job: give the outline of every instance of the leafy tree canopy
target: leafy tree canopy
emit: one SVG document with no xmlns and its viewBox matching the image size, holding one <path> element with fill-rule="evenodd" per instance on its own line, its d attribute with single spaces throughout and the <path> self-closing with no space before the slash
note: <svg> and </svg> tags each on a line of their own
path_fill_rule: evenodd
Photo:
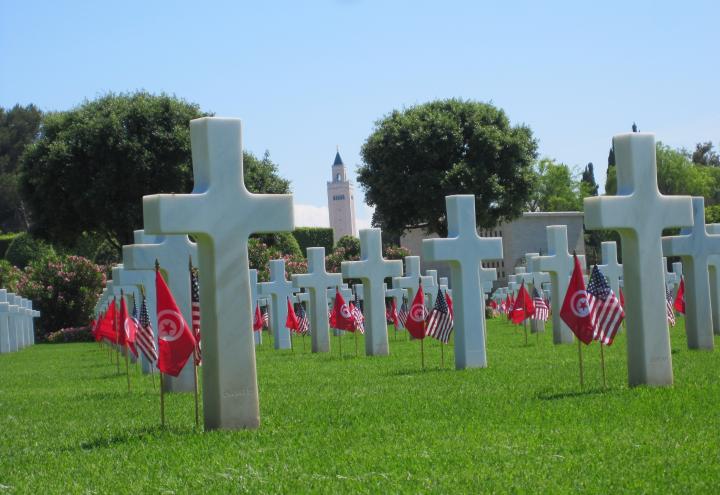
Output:
<svg viewBox="0 0 720 495">
<path fill-rule="evenodd" d="M 375 207 L 372 224 L 397 235 L 408 228 L 424 227 L 426 231 L 446 235 L 445 196 L 453 194 L 475 194 L 478 226 L 488 227 L 520 215 L 531 196 L 534 174 L 532 168 L 536 155 L 537 144 L 529 127 L 522 125 L 512 126 L 504 111 L 486 103 L 450 99 L 414 106 L 400 111 L 396 110 L 378 121 L 361 149 L 363 164 L 358 171 L 358 181 L 364 191 L 367 204 Z"/>
<path fill-rule="evenodd" d="M 171 96 L 138 92 L 129 94 L 109 94 L 93 101 L 87 101 L 73 110 L 45 115 L 38 139 L 28 149 L 22 160 L 21 190 L 30 207 L 32 215 L 32 230 L 38 235 L 61 244 L 70 245 L 84 232 L 98 232 L 117 248 L 133 241 L 133 230 L 142 226 L 142 196 L 155 193 L 188 192 L 192 189 L 192 172 L 189 131 L 189 121 L 206 115 L 196 105 Z M 254 192 L 289 192 L 289 182 L 277 176 L 277 168 L 266 153 L 261 160 L 246 152 L 244 156 L 247 188 Z"/>
<path fill-rule="evenodd" d="M 582 200 L 584 191 L 581 187 L 581 181 L 574 177 L 570 167 L 563 163 L 559 163 L 549 158 L 543 158 L 537 163 L 535 186 L 528 207 L 529 211 L 577 211 L 582 210 Z"/>
<path fill-rule="evenodd" d="M 25 206 L 20 196 L 18 168 L 21 156 L 27 145 L 34 141 L 38 133 L 42 116 L 41 112 L 35 105 L 31 104 L 24 107 L 17 105 L 7 110 L 0 107 L 0 228 L 6 231 L 28 230 L 28 221 Z"/>
</svg>

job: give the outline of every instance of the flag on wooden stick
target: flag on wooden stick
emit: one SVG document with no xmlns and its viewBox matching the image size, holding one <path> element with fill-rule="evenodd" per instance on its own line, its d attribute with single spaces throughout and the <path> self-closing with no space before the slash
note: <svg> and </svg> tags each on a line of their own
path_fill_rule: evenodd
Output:
<svg viewBox="0 0 720 495">
<path fill-rule="evenodd" d="M 157 310 L 159 348 L 158 367 L 161 372 L 175 377 L 179 375 L 188 360 L 195 350 L 196 342 L 191 331 L 178 307 L 174 298 L 158 269 L 156 269 L 156 278 Z"/>
<path fill-rule="evenodd" d="M 611 345 L 616 334 L 621 325 L 624 318 L 624 312 L 620 302 L 610 287 L 604 276 L 595 264 L 592 271 L 587 289 L 589 307 L 594 329 L 593 339 L 605 345 Z"/>
</svg>

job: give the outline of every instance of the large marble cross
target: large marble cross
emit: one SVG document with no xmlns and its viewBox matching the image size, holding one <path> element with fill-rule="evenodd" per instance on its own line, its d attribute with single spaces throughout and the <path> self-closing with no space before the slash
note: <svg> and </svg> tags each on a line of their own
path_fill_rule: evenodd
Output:
<svg viewBox="0 0 720 495">
<path fill-rule="evenodd" d="M 310 294 L 309 314 L 311 326 L 312 353 L 330 352 L 330 346 L 329 323 L 327 315 L 328 311 L 328 304 L 327 289 L 342 285 L 342 274 L 327 272 L 325 266 L 325 249 L 321 247 L 312 247 L 307 249 L 308 273 L 304 274 L 292 274 L 292 281 L 295 288 L 305 288 Z"/>
<path fill-rule="evenodd" d="M 710 292 L 712 312 L 713 331 L 715 335 L 720 335 L 720 254 L 714 254 L 708 257 L 708 262 L 710 285 Z M 720 224 L 706 224 L 707 234 L 720 235 Z"/>
<path fill-rule="evenodd" d="M 665 282 L 666 286 L 671 292 L 675 285 L 678 281 L 675 273 L 671 271 L 667 271 L 667 257 L 663 257 L 663 267 L 665 267 Z M 708 230 L 709 233 L 714 233 L 709 230 Z"/>
<path fill-rule="evenodd" d="M 191 321 L 191 297 L 190 276 L 188 264 L 190 258 L 195 266 L 197 262 L 197 246 L 185 235 L 172 235 L 147 237 L 144 232 L 142 239 L 155 241 L 151 244 L 135 244 L 123 246 L 123 266 L 129 270 L 154 271 L 156 259 L 160 265 L 160 269 L 177 304 L 189 325 Z M 163 387 L 166 392 L 194 392 L 194 364 L 192 360 L 188 361 L 178 377 L 165 376 L 163 380 Z M 148 312 L 156 318 L 150 321 L 155 324 L 154 329 L 157 335 L 157 310 L 152 312 L 148 306 Z M 153 274 L 152 285 L 154 293 L 155 282 Z"/>
<path fill-rule="evenodd" d="M 291 281 L 286 280 L 285 263 L 285 259 L 276 259 L 269 262 L 270 281 L 257 283 L 259 296 L 271 297 L 271 304 L 270 325 L 274 339 L 274 349 L 291 349 L 291 339 L 289 329 L 285 326 L 287 318 L 287 299 L 292 297 L 297 290 L 293 286 Z"/>
<path fill-rule="evenodd" d="M 203 363 L 203 408 L 205 429 L 230 429 L 257 428 L 260 422 L 259 403 L 253 332 L 249 274 L 248 239 L 252 233 L 288 231 L 294 229 L 292 195 L 253 194 L 245 188 L 241 138 L 241 123 L 239 119 L 201 118 L 190 122 L 194 186 L 192 194 L 145 196 L 143 212 L 146 232 L 162 234 L 191 234 L 197 239 L 199 260 Z"/>
<path fill-rule="evenodd" d="M 353 278 L 360 279 L 363 283 L 363 307 L 365 319 L 365 347 L 366 355 L 372 356 L 389 355 L 387 325 L 385 311 L 385 295 L 383 289 L 384 278 L 398 277 L 402 275 L 402 262 L 398 260 L 385 260 L 382 255 L 381 229 L 361 229 L 359 233 L 360 241 L 360 261 L 342 261 L 341 266 L 342 278 Z"/>
<path fill-rule="evenodd" d="M 487 366 L 484 311 L 478 312 L 478 303 L 484 300 L 480 282 L 480 269 L 484 260 L 501 259 L 503 255 L 502 238 L 482 238 L 477 233 L 474 195 L 455 195 L 446 197 L 448 235 L 447 239 L 424 239 L 422 245 L 423 254 L 428 261 L 445 261 L 450 265 L 451 275 L 455 289 L 454 319 L 455 327 L 455 359 L 456 369 L 461 369 Z"/>
<path fill-rule="evenodd" d="M 552 295 L 551 300 L 553 328 L 553 343 L 558 344 L 569 344 L 573 342 L 573 333 L 560 317 L 560 312 L 573 268 L 573 257 L 568 251 L 567 226 L 563 225 L 546 226 L 548 254 L 535 258 L 535 265 L 540 270 L 550 273 Z"/>
<path fill-rule="evenodd" d="M 624 293 L 626 304 L 628 379 L 631 386 L 644 384 L 653 385 L 669 385 L 673 383 L 672 363 L 667 319 L 665 312 L 660 310 L 666 305 L 661 240 L 663 228 L 692 226 L 692 205 L 689 196 L 664 196 L 658 192 L 654 134 L 632 133 L 615 136 L 613 140 L 617 166 L 617 196 L 601 196 L 584 199 L 585 227 L 590 230 L 605 229 L 615 230 L 620 234 L 623 251 Z"/>
<path fill-rule="evenodd" d="M 426 287 L 433 285 L 433 280 L 431 276 L 422 276 L 420 270 L 420 256 L 405 256 L 405 265 L 404 276 L 396 277 L 392 277 L 392 282 L 393 288 L 407 289 L 408 305 L 412 304 L 420 282 L 422 282 L 423 288 L 423 292 L 427 293 Z"/>
<path fill-rule="evenodd" d="M 598 268 L 603 275 L 609 280 L 609 284 L 614 293 L 619 297 L 619 281 L 623 274 L 623 265 L 618 263 L 617 254 L 617 244 L 613 241 L 609 241 L 601 243 L 602 264 L 598 265 Z"/>
<path fill-rule="evenodd" d="M 720 235 L 708 234 L 705 226 L 704 197 L 692 197 L 693 220 L 693 226 L 687 235 L 669 236 L 662 239 L 663 252 L 668 256 L 679 256 L 684 266 L 685 274 L 685 301 L 686 307 L 685 322 L 688 345 L 689 349 L 703 349 L 712 350 L 714 346 L 713 327 L 710 297 L 710 289 L 708 271 L 708 258 L 712 255 L 720 254 Z"/>
</svg>

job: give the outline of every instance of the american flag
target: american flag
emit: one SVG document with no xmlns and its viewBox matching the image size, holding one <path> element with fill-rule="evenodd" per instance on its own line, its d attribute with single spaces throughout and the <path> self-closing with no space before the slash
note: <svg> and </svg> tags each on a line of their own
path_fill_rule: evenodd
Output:
<svg viewBox="0 0 720 495">
<path fill-rule="evenodd" d="M 309 333 L 309 320 L 306 312 L 301 301 L 298 305 L 298 310 L 296 314 L 299 323 L 298 334 L 305 335 Z"/>
<path fill-rule="evenodd" d="M 673 307 L 673 297 L 670 291 L 666 288 L 666 307 L 667 319 L 670 325 L 674 327 L 676 323 L 676 319 Z"/>
<path fill-rule="evenodd" d="M 398 318 L 399 322 L 403 328 L 406 328 L 406 323 L 409 312 L 407 304 L 407 301 L 405 297 L 403 297 L 403 301 L 401 305 L 400 311 L 398 315 Z"/>
<path fill-rule="evenodd" d="M 426 319 L 427 323 L 426 329 L 427 335 L 437 339 L 446 344 L 448 343 L 453 326 L 453 318 L 445 298 L 439 288 L 434 307 Z"/>
<path fill-rule="evenodd" d="M 593 339 L 602 342 L 600 344 L 611 345 L 616 334 L 624 318 L 624 312 L 622 306 L 610 287 L 605 278 L 595 264 L 587 287 L 588 301 L 590 309 L 591 320 L 594 330 Z"/>
<path fill-rule="evenodd" d="M 136 338 L 136 342 L 147 359 L 152 363 L 156 362 L 158 358 L 157 348 L 155 343 L 155 339 L 153 329 L 149 319 L 146 303 L 146 299 L 143 292 L 139 318 L 139 326 Z"/>
<path fill-rule="evenodd" d="M 262 311 L 262 316 L 263 324 L 265 328 L 269 328 L 269 316 L 268 312 L 266 308 L 263 308 Z"/>
<path fill-rule="evenodd" d="M 197 344 L 195 351 L 195 364 L 200 365 L 202 360 L 201 349 L 200 307 L 199 294 L 198 270 L 191 266 L 190 269 L 191 295 L 191 317 L 193 336 Z"/>
<path fill-rule="evenodd" d="M 353 307 L 351 313 L 355 323 L 355 329 L 359 331 L 364 334 L 364 317 L 361 310 L 360 305 L 357 294 L 355 294 L 355 299 Z"/>
<path fill-rule="evenodd" d="M 539 292 L 536 287 L 533 287 L 533 302 L 535 307 L 535 311 L 532 319 L 536 320 L 547 321 L 549 316 L 549 309 L 547 304 L 544 299 Z"/>
</svg>

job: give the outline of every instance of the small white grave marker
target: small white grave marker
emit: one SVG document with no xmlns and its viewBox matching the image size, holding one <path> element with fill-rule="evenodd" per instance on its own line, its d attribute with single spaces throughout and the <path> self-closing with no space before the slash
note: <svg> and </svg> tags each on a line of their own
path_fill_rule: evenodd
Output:
<svg viewBox="0 0 720 495">
<path fill-rule="evenodd" d="M 274 349 L 291 349 L 291 341 L 289 329 L 285 326 L 287 319 L 287 301 L 288 297 L 292 298 L 297 289 L 294 289 L 291 281 L 286 280 L 285 265 L 284 259 L 278 259 L 269 261 L 270 282 L 257 283 L 259 297 L 269 297 L 271 301 L 270 327 L 274 338 Z"/>
</svg>

